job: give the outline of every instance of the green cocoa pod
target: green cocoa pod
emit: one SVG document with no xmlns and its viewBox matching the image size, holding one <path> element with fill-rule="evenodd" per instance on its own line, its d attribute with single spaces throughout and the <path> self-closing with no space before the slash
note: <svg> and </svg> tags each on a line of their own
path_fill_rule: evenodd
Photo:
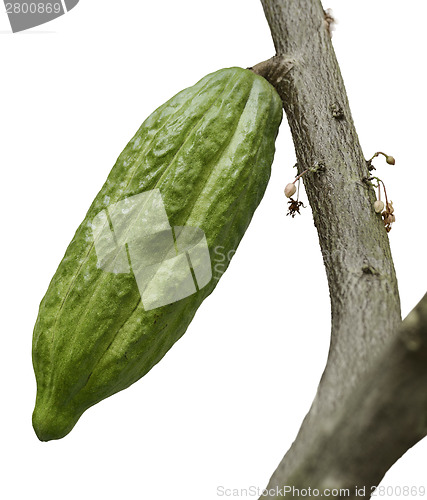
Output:
<svg viewBox="0 0 427 500">
<path fill-rule="evenodd" d="M 32 424 L 39 439 L 45 441 L 62 438 L 69 433 L 85 410 L 105 398 L 128 387 L 147 373 L 185 332 L 199 306 L 215 287 L 218 277 L 212 275 L 212 266 L 219 248 L 226 256 L 236 249 L 266 189 L 275 149 L 275 140 L 282 117 L 281 100 L 273 87 L 263 78 L 241 68 L 229 68 L 210 74 L 193 86 L 179 93 L 149 116 L 121 154 L 71 242 L 41 303 L 33 337 L 33 362 L 37 383 L 37 395 Z"/>
</svg>

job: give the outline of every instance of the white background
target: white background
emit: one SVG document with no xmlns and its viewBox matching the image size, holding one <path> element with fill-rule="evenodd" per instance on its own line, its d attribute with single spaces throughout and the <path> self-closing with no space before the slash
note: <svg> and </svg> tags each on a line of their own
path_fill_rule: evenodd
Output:
<svg viewBox="0 0 427 500">
<path fill-rule="evenodd" d="M 30 425 L 36 387 L 31 364 L 31 335 L 40 301 L 68 244 L 119 153 L 142 122 L 161 103 L 210 72 L 226 66 L 251 66 L 274 55 L 270 34 L 259 0 L 164 0 L 160 2 L 83 0 L 70 13 L 48 24 L 20 34 L 11 34 L 6 14 L 0 12 L 1 81 L 0 85 L 1 245 L 2 278 L 1 283 L 2 332 L 0 354 L 1 411 L 0 415 L 1 449 L 4 459 L 0 489 L 3 498 L 39 500 L 104 498 L 216 500 L 218 488 L 263 487 L 292 442 L 312 400 L 326 360 L 329 339 L 330 313 L 327 285 L 316 234 L 309 207 L 297 218 L 286 217 L 285 184 L 293 179 L 295 156 L 286 119 L 280 129 L 271 183 L 229 269 L 213 293 L 201 307 L 186 334 L 144 380 L 88 410 L 68 437 L 56 442 L 39 443 Z M 389 235 L 400 286 L 403 314 L 407 314 L 427 290 L 424 206 L 426 180 L 425 93 L 426 3 L 420 0 L 403 2 L 390 0 L 329 1 L 324 7 L 331 7 L 339 22 L 333 40 L 350 99 L 353 114 L 366 158 L 379 149 L 397 157 L 394 168 L 378 158 L 377 173 L 385 180 L 398 219 Z M 383 486 L 426 486 L 427 441 L 411 449 L 386 475 Z"/>
</svg>

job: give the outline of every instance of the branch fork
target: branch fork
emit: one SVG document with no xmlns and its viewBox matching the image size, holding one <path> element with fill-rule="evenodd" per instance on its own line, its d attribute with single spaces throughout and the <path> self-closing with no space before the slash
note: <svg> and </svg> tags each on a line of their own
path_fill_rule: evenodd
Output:
<svg viewBox="0 0 427 500">
<path fill-rule="evenodd" d="M 302 488 L 348 488 L 352 494 L 346 498 L 357 498 L 355 488 L 365 486 L 365 496 L 369 496 L 395 461 L 427 433 L 427 294 L 402 323 L 397 282 L 386 229 L 382 220 L 373 208 L 376 198 L 374 188 L 362 180 L 370 177 L 371 160 L 382 153 L 390 165 L 395 159 L 379 151 L 367 162 L 364 157 L 354 125 L 344 85 L 332 45 L 324 11 L 319 0 L 261 0 L 274 42 L 277 55 L 249 69 L 269 80 L 281 96 L 293 138 L 297 157 L 299 177 L 303 180 L 312 211 L 327 274 L 331 300 L 331 340 L 329 356 L 316 396 L 293 444 L 270 479 L 267 490 L 292 486 Z M 321 175 L 302 175 L 320 159 L 325 167 Z"/>
</svg>

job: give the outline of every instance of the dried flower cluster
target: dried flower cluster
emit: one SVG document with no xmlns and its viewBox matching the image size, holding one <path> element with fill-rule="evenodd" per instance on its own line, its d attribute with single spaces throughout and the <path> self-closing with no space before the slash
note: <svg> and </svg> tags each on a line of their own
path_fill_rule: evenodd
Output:
<svg viewBox="0 0 427 500">
<path fill-rule="evenodd" d="M 315 161 L 314 164 L 305 169 L 301 174 L 297 175 L 293 182 L 286 185 L 284 192 L 286 197 L 290 199 L 289 203 L 288 211 L 287 215 L 294 217 L 296 213 L 300 214 L 300 207 L 306 208 L 303 203 L 299 201 L 299 185 L 301 177 L 308 172 L 315 173 L 322 172 L 325 170 L 325 166 L 323 163 Z M 292 197 L 297 191 L 297 198 L 295 201 Z M 296 184 L 298 181 L 298 193 Z M 297 167 L 298 163 L 294 166 Z"/>
<path fill-rule="evenodd" d="M 286 185 L 284 192 L 286 197 L 290 199 L 288 203 L 288 211 L 287 215 L 291 215 L 292 218 L 295 217 L 296 213 L 300 214 L 300 207 L 306 208 L 300 200 L 299 202 L 299 184 L 300 178 L 311 169 L 307 169 L 297 176 L 293 182 Z M 298 182 L 298 189 L 297 198 L 295 201 L 292 197 L 297 191 L 296 183 Z"/>
<path fill-rule="evenodd" d="M 288 210 L 288 213 L 285 215 L 290 215 L 292 218 L 295 217 L 296 213 L 300 214 L 300 209 L 301 207 L 306 208 L 301 201 L 295 200 L 292 198 L 290 198 Z"/>
<path fill-rule="evenodd" d="M 376 213 L 380 214 L 386 230 L 388 232 L 392 229 L 392 225 L 396 220 L 394 213 L 393 203 L 387 199 L 387 192 L 384 183 L 379 177 L 372 176 L 364 179 L 364 180 L 378 189 L 378 197 L 373 206 Z M 284 191 L 286 197 L 289 198 L 288 205 L 288 214 L 293 218 L 297 213 L 300 214 L 300 208 L 305 207 L 301 201 L 299 201 L 299 182 L 301 177 L 308 172 L 316 172 L 325 168 L 323 164 L 317 163 L 313 166 L 308 168 L 296 177 L 293 182 L 287 184 Z M 372 160 L 380 155 L 383 155 L 389 165 L 395 165 L 395 158 L 382 152 L 377 152 L 366 162 L 367 166 L 370 171 L 375 170 L 375 168 L 372 164 Z M 384 192 L 385 200 L 385 204 L 381 199 L 381 185 Z M 295 194 L 297 193 L 296 199 L 292 198 Z M 298 181 L 298 191 L 296 184 Z M 376 184 L 372 182 L 376 180 Z"/>
<path fill-rule="evenodd" d="M 387 232 L 391 231 L 391 225 L 396 219 L 394 213 L 393 203 L 391 202 L 387 202 L 385 209 L 381 214 L 383 219 L 384 224 Z"/>
<path fill-rule="evenodd" d="M 373 207 L 376 213 L 381 214 L 381 215 L 386 231 L 389 232 L 392 228 L 391 224 L 395 222 L 396 220 L 394 213 L 393 203 L 390 201 L 388 201 L 386 188 L 384 182 L 378 177 L 373 176 L 366 179 L 378 189 L 378 199 L 374 202 Z M 376 157 L 380 155 L 385 156 L 387 163 L 391 165 L 395 165 L 395 161 L 394 157 L 385 154 L 381 152 L 376 152 L 370 160 L 367 161 L 367 165 L 369 170 L 374 170 L 375 168 L 372 164 L 372 160 Z M 384 191 L 385 203 L 381 200 L 381 185 Z M 376 184 L 373 184 L 372 181 L 376 181 Z"/>
<path fill-rule="evenodd" d="M 376 213 L 381 214 L 382 219 L 387 232 L 388 232 L 392 229 L 391 224 L 396 221 L 394 213 L 393 203 L 392 201 L 388 201 L 386 189 L 383 181 L 377 177 L 372 176 L 366 179 L 369 183 L 378 189 L 378 199 L 374 202 L 373 207 Z M 386 202 L 384 203 L 381 199 L 381 185 L 383 189 Z M 376 184 L 375 184 L 371 181 L 376 181 Z"/>
</svg>

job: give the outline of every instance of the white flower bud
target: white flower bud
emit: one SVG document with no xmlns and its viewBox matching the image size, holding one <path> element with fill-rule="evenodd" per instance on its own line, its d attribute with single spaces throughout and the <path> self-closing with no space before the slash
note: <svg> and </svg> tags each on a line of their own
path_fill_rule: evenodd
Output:
<svg viewBox="0 0 427 500">
<path fill-rule="evenodd" d="M 286 197 L 290 198 L 291 197 L 295 194 L 296 190 L 296 188 L 295 184 L 291 183 L 290 183 L 286 185 L 284 192 Z"/>
<path fill-rule="evenodd" d="M 385 205 L 383 204 L 385 203 L 380 200 L 376 200 L 374 203 L 374 209 L 376 213 L 381 213 L 384 209 Z"/>
<path fill-rule="evenodd" d="M 390 156 L 387 156 L 386 158 L 386 162 L 391 165 L 395 165 L 395 161 L 394 157 Z"/>
</svg>

